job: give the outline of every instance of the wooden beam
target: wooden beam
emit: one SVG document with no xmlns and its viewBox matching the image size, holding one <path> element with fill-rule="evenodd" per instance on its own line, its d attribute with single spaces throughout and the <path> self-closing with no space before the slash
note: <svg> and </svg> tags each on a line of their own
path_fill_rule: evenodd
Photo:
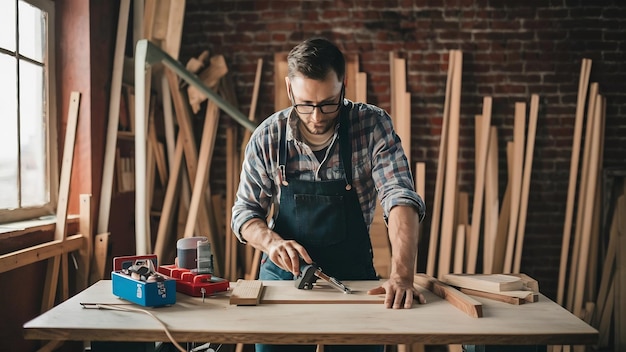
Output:
<svg viewBox="0 0 626 352">
<path fill-rule="evenodd" d="M 595 106 L 597 103 L 598 87 L 598 83 L 592 83 L 589 92 L 587 118 L 585 129 L 585 144 L 582 153 L 582 166 L 580 171 L 581 175 L 578 187 L 578 197 L 577 204 L 579 204 L 576 216 L 576 225 L 574 233 L 574 240 L 571 257 L 569 273 L 568 292 L 566 306 L 568 310 L 573 311 L 574 297 L 577 277 L 576 272 L 578 266 L 578 262 L 581 249 L 580 244 L 582 233 L 583 222 L 585 207 L 588 201 L 586 198 L 587 194 L 586 190 L 588 186 L 589 164 L 591 144 Z"/>
<path fill-rule="evenodd" d="M 452 84 L 450 108 L 450 122 L 448 134 L 449 139 L 446 160 L 445 185 L 443 209 L 442 213 L 441 238 L 441 243 L 439 253 L 438 275 L 441 276 L 450 272 L 450 251 L 452 247 L 452 240 L 455 218 L 454 214 L 456 206 L 457 178 L 458 146 L 460 115 L 462 69 L 463 60 L 461 51 L 456 50 L 452 52 L 456 55 L 454 62 L 454 66 Z"/>
<path fill-rule="evenodd" d="M 98 221 L 96 229 L 97 233 L 104 233 L 108 232 L 110 209 L 112 193 L 115 158 L 119 117 L 120 101 L 122 89 L 122 80 L 124 61 L 124 54 L 130 9 L 130 0 L 121 0 L 118 19 L 118 23 L 115 46 L 113 60 L 113 67 L 108 115 L 108 121 L 104 155 L 103 172 L 100 196 Z"/>
<path fill-rule="evenodd" d="M 288 52 L 278 52 L 274 54 L 274 106 L 275 112 L 291 106 L 291 102 L 288 96 L 285 79 L 288 74 L 288 69 L 287 58 Z"/>
<path fill-rule="evenodd" d="M 507 242 L 507 229 L 509 225 L 510 218 L 511 198 L 511 181 L 513 169 L 513 142 L 508 142 L 506 150 L 507 158 L 507 169 L 508 179 L 507 186 L 505 190 L 498 219 L 496 238 L 494 242 L 493 261 L 493 268 L 492 273 L 502 273 L 504 266 L 504 260 Z"/>
<path fill-rule="evenodd" d="M 67 253 L 86 248 L 86 239 L 84 234 L 69 235 L 63 240 L 55 240 L 20 250 L 11 252 L 6 254 L 0 255 L 0 273 L 9 271 L 34 263 L 62 255 Z"/>
<path fill-rule="evenodd" d="M 514 128 L 513 170 L 511 180 L 511 198 L 510 217 L 508 229 L 507 243 L 503 273 L 511 273 L 513 268 L 513 262 L 514 248 L 516 241 L 517 222 L 519 215 L 521 188 L 523 168 L 523 164 L 525 132 L 526 106 L 525 102 L 517 102 L 515 105 Z"/>
<path fill-rule="evenodd" d="M 488 153 L 489 133 L 491 122 L 492 97 L 488 96 L 483 98 L 483 111 L 482 118 L 480 122 L 480 129 L 479 133 L 480 137 L 476 154 L 476 168 L 477 172 L 475 176 L 471 223 L 471 230 L 468 253 L 467 264 L 467 268 L 466 272 L 471 274 L 476 272 L 477 258 L 482 216 L 483 203 L 483 199 L 485 192 L 485 177 Z"/>
<path fill-rule="evenodd" d="M 591 138 L 590 142 L 591 146 L 589 153 L 588 175 L 587 184 L 585 191 L 585 197 L 586 201 L 585 210 L 583 217 L 580 247 L 580 255 L 578 261 L 578 267 L 576 283 L 576 289 L 573 310 L 574 315 L 581 317 L 581 313 L 583 306 L 587 269 L 589 258 L 589 252 L 588 252 L 592 229 L 593 203 L 595 196 L 598 174 L 601 167 L 601 162 L 599 159 L 600 145 L 603 144 L 603 137 L 601 134 L 602 119 L 601 108 L 602 110 L 601 96 L 597 95 L 594 113 L 592 117 L 593 124 Z"/>
<path fill-rule="evenodd" d="M 525 235 L 525 229 L 528 206 L 528 200 L 530 189 L 530 183 L 532 167 L 536 130 L 537 126 L 539 103 L 539 97 L 536 93 L 531 95 L 528 131 L 526 143 L 525 154 L 523 165 L 523 171 L 522 186 L 520 200 L 520 208 L 517 229 L 517 242 L 515 248 L 515 255 L 514 260 L 513 273 L 518 273 L 520 272 L 523 243 Z"/>
<path fill-rule="evenodd" d="M 414 274 L 414 286 L 418 285 L 432 292 L 436 295 L 444 299 L 468 315 L 475 318 L 479 318 L 483 316 L 482 307 L 482 303 L 479 302 L 461 292 L 438 280 L 425 274 Z"/>
<path fill-rule="evenodd" d="M 557 294 L 557 303 L 564 306 L 564 300 L 565 280 L 567 272 L 568 255 L 570 246 L 571 230 L 576 193 L 576 188 L 578 172 L 578 168 L 582 130 L 582 125 L 584 117 L 584 110 L 588 86 L 591 67 L 591 60 L 583 58 L 579 79 L 574 131 L 570 165 L 570 169 L 567 198 L 561 250 L 560 264 Z"/>
<path fill-rule="evenodd" d="M 56 217 L 56 225 L 54 235 L 54 240 L 64 242 L 66 237 L 67 214 L 68 210 L 71 178 L 73 166 L 76 135 L 79 115 L 80 97 L 80 93 L 76 91 L 72 91 L 70 98 L 62 162 Z M 63 300 L 69 297 L 67 255 L 63 253 L 50 259 L 47 268 L 46 283 L 45 281 L 42 305 L 42 312 L 45 312 L 54 306 L 59 275 L 61 275 L 62 286 L 61 287 Z"/>
<path fill-rule="evenodd" d="M 79 231 L 85 238 L 85 246 L 79 250 L 78 263 L 78 269 L 76 275 L 76 287 L 78 291 L 81 291 L 89 286 L 90 263 L 93 256 L 93 240 L 92 236 L 93 228 L 93 224 L 91 215 L 92 213 L 91 198 L 91 194 L 80 194 L 80 212 Z"/>
<path fill-rule="evenodd" d="M 488 274 L 493 273 L 493 261 L 495 240 L 497 236 L 498 219 L 499 209 L 498 155 L 497 128 L 492 126 L 489 133 L 488 155 L 487 160 L 485 177 L 484 222 L 484 226 L 483 265 L 483 273 Z"/>
</svg>

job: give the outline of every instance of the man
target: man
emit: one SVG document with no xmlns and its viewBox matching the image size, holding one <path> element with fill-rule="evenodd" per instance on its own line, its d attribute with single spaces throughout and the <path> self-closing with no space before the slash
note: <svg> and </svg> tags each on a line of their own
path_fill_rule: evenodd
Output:
<svg viewBox="0 0 626 352">
<path fill-rule="evenodd" d="M 393 129 L 390 116 L 380 108 L 362 103 L 353 103 L 345 98 L 345 60 L 340 50 L 326 39 L 314 38 L 303 42 L 292 49 L 288 56 L 288 76 L 285 80 L 292 107 L 276 112 L 258 126 L 245 150 L 245 157 L 231 225 L 239 240 L 261 250 L 263 254 L 259 276 L 260 280 L 293 280 L 299 275 L 302 264 L 315 262 L 328 274 L 340 280 L 376 280 L 377 276 L 373 266 L 369 231 L 378 195 L 384 209 L 392 250 L 391 277 L 379 287 L 371 290 L 370 294 L 384 294 L 386 308 L 411 308 L 414 296 L 422 303 L 424 298 L 413 287 L 414 264 L 416 259 L 418 226 L 426 211 L 423 201 L 414 190 L 410 168 L 399 139 Z M 257 346 L 257 351 L 276 351 L 280 346 Z M 266 220 L 271 211 L 273 215 L 268 225 Z M 364 346 L 358 346 L 353 350 L 364 351 Z M 293 351 L 296 347 L 292 346 L 285 350 Z"/>
</svg>

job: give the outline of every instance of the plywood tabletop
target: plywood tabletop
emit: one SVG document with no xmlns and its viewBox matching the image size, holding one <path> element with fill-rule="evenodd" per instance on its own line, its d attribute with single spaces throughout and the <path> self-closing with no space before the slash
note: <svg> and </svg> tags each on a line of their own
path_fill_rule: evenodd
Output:
<svg viewBox="0 0 626 352">
<path fill-rule="evenodd" d="M 302 304 L 266 303 L 299 294 L 313 302 L 321 292 L 295 289 L 289 282 L 264 281 L 268 301 L 261 300 L 261 304 L 256 306 L 238 306 L 229 304 L 229 291 L 204 300 L 179 293 L 174 306 L 147 309 L 166 324 L 177 341 L 208 341 L 219 343 L 361 344 L 402 344 L 406 343 L 447 344 L 590 344 L 597 342 L 598 332 L 563 308 L 541 294 L 538 302 L 517 306 L 481 298 L 475 298 L 484 304 L 484 315 L 481 319 L 470 317 L 435 295 L 425 290 L 426 304 L 415 304 L 412 309 L 386 309 L 383 304 L 361 304 L 353 302 L 349 304 L 326 303 Z M 26 339 L 105 341 L 167 341 L 167 336 L 158 322 L 146 314 L 82 308 L 81 303 L 127 304 L 128 303 L 112 295 L 111 281 L 103 280 L 24 325 L 24 335 Z M 352 296 L 336 291 L 323 291 L 322 296 L 331 295 L 341 299 L 365 299 L 361 293 L 380 284 L 375 281 L 347 282 L 346 285 L 358 292 Z M 370 296 L 373 301 L 380 296 Z"/>
</svg>

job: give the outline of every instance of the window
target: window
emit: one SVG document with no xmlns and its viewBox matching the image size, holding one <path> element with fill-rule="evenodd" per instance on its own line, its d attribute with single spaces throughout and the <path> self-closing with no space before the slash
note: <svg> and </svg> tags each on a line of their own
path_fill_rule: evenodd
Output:
<svg viewBox="0 0 626 352">
<path fill-rule="evenodd" d="M 0 78 L 0 150 L 0 223 L 20 220 L 53 214 L 56 203 L 58 188 L 56 121 L 56 109 L 54 89 L 54 3 L 49 0 L 1 0 L 0 5 Z"/>
</svg>

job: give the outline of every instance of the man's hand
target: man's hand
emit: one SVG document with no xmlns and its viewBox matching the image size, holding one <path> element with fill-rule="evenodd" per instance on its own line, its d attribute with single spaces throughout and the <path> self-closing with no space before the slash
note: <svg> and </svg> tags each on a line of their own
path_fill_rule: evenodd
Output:
<svg viewBox="0 0 626 352">
<path fill-rule="evenodd" d="M 268 249 L 268 256 L 271 261 L 284 270 L 292 272 L 296 276 L 300 276 L 300 258 L 310 265 L 313 262 L 305 248 L 294 240 L 277 240 L 272 242 L 271 246 Z"/>
<path fill-rule="evenodd" d="M 413 286 L 412 282 L 408 282 L 397 278 L 391 278 L 381 285 L 368 291 L 368 294 L 372 295 L 381 294 L 385 294 L 385 298 L 384 303 L 387 308 L 399 309 L 404 308 L 408 309 L 412 307 L 414 297 L 418 299 L 418 303 L 422 304 L 426 303 L 424 296 Z"/>
</svg>

